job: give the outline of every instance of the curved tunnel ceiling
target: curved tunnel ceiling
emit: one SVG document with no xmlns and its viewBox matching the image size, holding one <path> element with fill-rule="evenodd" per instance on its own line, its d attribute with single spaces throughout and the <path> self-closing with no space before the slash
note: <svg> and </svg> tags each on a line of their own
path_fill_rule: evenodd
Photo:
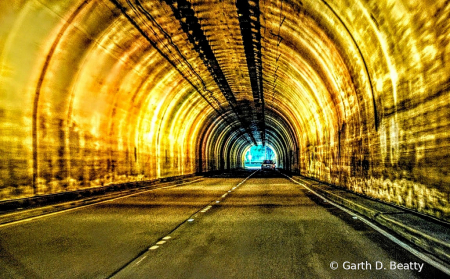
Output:
<svg viewBox="0 0 450 279">
<path fill-rule="evenodd" d="M 3 187 L 22 187 L 21 194 L 59 191 L 110 183 L 182 175 L 243 166 L 242 154 L 250 145 L 268 144 L 275 149 L 284 168 L 388 200 L 397 198 L 379 192 L 377 186 L 403 179 L 421 187 L 423 180 L 431 179 L 431 188 L 445 196 L 449 191 L 450 177 L 438 179 L 442 169 L 433 168 L 434 174 L 429 178 L 423 173 L 394 178 L 384 174 L 393 168 L 401 174 L 402 148 L 413 149 L 426 145 L 426 128 L 414 130 L 419 118 L 433 109 L 421 104 L 432 99 L 444 108 L 449 81 L 449 6 L 442 1 L 319 1 L 313 0 L 291 1 L 256 1 L 114 0 L 80 1 L 28 0 L 0 4 L 2 132 L 4 151 Z M 448 118 L 433 114 L 437 129 L 446 128 Z M 436 149 L 445 145 L 449 135 L 438 133 L 445 143 L 437 143 Z M 421 157 L 415 154 L 411 160 L 418 162 Z M 441 113 L 449 115 L 446 106 Z M 349 179 L 342 179 L 343 172 Z"/>
</svg>

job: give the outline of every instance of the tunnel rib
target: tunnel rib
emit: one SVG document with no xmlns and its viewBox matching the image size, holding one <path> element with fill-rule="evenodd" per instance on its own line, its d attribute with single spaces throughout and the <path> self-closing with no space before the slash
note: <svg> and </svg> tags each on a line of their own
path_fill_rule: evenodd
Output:
<svg viewBox="0 0 450 279">
<path fill-rule="evenodd" d="M 252 0 L 250 5 L 249 0 L 237 0 L 236 4 L 240 26 L 244 47 L 252 90 L 256 111 L 257 119 L 257 123 L 261 136 L 262 144 L 265 145 L 265 129 L 264 106 L 265 108 L 263 89 L 262 66 L 261 44 L 260 21 L 259 16 L 260 18 L 259 0 Z"/>
<path fill-rule="evenodd" d="M 244 107 L 239 105 L 233 92 L 223 72 L 207 39 L 195 14 L 195 12 L 188 1 L 184 0 L 164 0 L 170 7 L 174 15 L 177 19 L 188 38 L 189 42 L 193 45 L 195 50 L 210 73 L 235 114 L 255 145 L 257 144 L 251 125 L 247 120 L 252 118 L 253 112 L 251 107 Z"/>
<path fill-rule="evenodd" d="M 39 142 L 38 137 L 38 117 L 39 103 L 41 92 L 42 86 L 49 67 L 50 62 L 55 52 L 57 47 L 66 31 L 83 9 L 91 1 L 87 0 L 80 4 L 67 21 L 62 27 L 58 34 L 56 39 L 53 43 L 47 56 L 39 78 L 34 97 L 32 117 L 32 139 L 33 161 L 33 166 L 32 185 L 34 194 L 37 195 L 38 193 L 37 184 L 39 168 L 38 161 L 38 146 Z"/>
<path fill-rule="evenodd" d="M 337 13 L 330 5 L 327 1 L 323 0 L 322 1 L 327 7 L 336 17 L 340 22 L 345 29 L 352 40 L 358 51 L 364 65 L 364 67 L 368 80 L 370 87 L 372 99 L 372 103 L 374 112 L 374 122 L 375 130 L 378 131 L 380 124 L 380 120 L 378 114 L 376 101 L 373 88 L 372 79 L 370 75 L 368 67 L 359 45 L 347 26 L 343 20 Z M 374 23 L 378 26 L 378 22 Z M 374 20 L 373 16 L 371 20 Z"/>
</svg>

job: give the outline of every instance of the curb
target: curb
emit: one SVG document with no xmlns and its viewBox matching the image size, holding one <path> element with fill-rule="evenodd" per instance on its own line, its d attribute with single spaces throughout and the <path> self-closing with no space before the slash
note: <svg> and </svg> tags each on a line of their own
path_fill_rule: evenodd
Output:
<svg viewBox="0 0 450 279">
<path fill-rule="evenodd" d="M 291 178 L 296 181 L 305 184 L 319 193 L 332 201 L 364 216 L 376 223 L 390 230 L 440 260 L 449 265 L 450 261 L 450 226 L 444 222 L 440 223 L 437 221 L 431 221 L 420 215 L 397 207 L 372 200 L 325 183 L 320 183 L 314 180 L 292 176 Z"/>
<path fill-rule="evenodd" d="M 103 189 L 86 189 L 78 191 L 68 192 L 36 197 L 26 198 L 18 200 L 4 201 L 0 203 L 0 225 L 3 225 L 31 218 L 56 212 L 106 201 L 111 199 L 118 198 L 136 193 L 137 194 L 144 191 L 166 187 L 170 185 L 177 185 L 182 183 L 186 183 L 198 180 L 203 177 L 190 175 L 183 177 L 178 177 L 167 179 L 161 179 L 149 181 L 144 181 L 120 184 L 116 184 L 108 186 L 100 187 Z M 22 208 L 23 205 L 28 205 L 28 208 Z M 40 204 L 43 206 L 36 207 Z"/>
</svg>

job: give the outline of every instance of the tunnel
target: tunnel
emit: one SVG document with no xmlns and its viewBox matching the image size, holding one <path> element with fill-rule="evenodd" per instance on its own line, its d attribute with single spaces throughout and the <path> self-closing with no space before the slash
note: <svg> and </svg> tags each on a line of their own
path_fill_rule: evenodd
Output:
<svg viewBox="0 0 450 279">
<path fill-rule="evenodd" d="M 270 148 L 276 156 L 278 172 L 335 187 L 364 198 L 405 209 L 448 224 L 450 220 L 450 7 L 449 1 L 385 0 L 375 1 L 355 0 L 89 0 L 19 0 L 0 2 L 0 203 L 124 184 L 204 176 L 245 170 L 246 154 L 254 146 Z M 264 210 L 275 210 L 268 204 Z"/>
<path fill-rule="evenodd" d="M 0 3 L 1 36 L 0 117 L 1 133 L 0 196 L 2 200 L 61 192 L 105 185 L 242 168 L 244 151 L 255 145 L 270 145 L 276 150 L 282 169 L 450 221 L 449 128 L 450 111 L 449 102 L 449 4 L 444 1 L 278 1 L 130 1 L 120 0 L 74 1 L 31 0 Z"/>
</svg>

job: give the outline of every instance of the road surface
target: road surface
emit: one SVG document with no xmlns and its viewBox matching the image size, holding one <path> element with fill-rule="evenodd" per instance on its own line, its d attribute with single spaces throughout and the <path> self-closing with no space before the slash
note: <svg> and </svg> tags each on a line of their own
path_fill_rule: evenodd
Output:
<svg viewBox="0 0 450 279">
<path fill-rule="evenodd" d="M 161 189 L 152 190 L 126 197 L 0 227 L 0 278 L 229 278 L 445 278 L 445 275 L 391 242 L 358 219 L 316 197 L 312 193 L 275 172 L 242 171 L 235 173 L 205 178 L 197 182 Z"/>
</svg>

